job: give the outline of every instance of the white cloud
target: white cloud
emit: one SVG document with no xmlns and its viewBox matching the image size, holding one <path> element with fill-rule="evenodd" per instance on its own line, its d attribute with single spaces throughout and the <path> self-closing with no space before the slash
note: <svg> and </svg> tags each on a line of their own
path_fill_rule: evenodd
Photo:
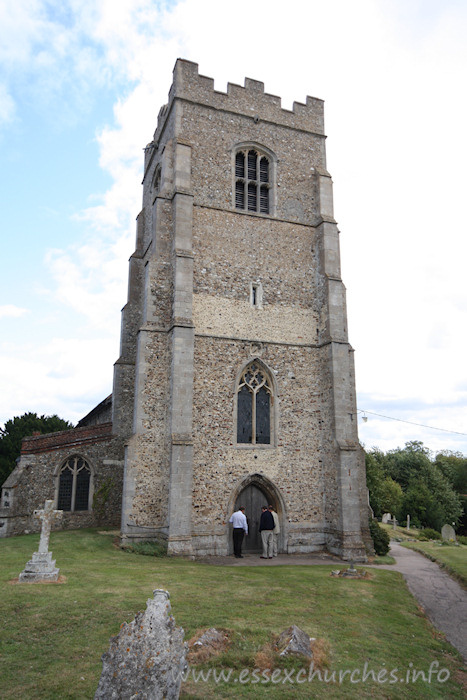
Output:
<svg viewBox="0 0 467 700">
<path fill-rule="evenodd" d="M 0 84 L 0 127 L 12 121 L 15 115 L 16 110 L 16 106 L 14 101 L 12 97 L 9 93 L 7 87 L 4 85 Z"/>
<path fill-rule="evenodd" d="M 44 19 L 44 10 L 43 3 L 39 0 L 17 0 L 13 3 L 8 2 L 0 3 L 0 62 L 5 69 L 15 69 L 19 64 L 25 65 L 30 61 L 33 44 L 44 34 L 47 24 Z"/>
<path fill-rule="evenodd" d="M 14 305 L 8 304 L 10 305 L 4 305 L 0 306 L 0 318 L 4 318 L 8 317 L 13 318 L 18 318 L 29 312 L 24 308 L 18 307 Z"/>
<path fill-rule="evenodd" d="M 10 10 L 0 9 L 0 46 L 6 47 L 7 65 L 35 75 L 35 94 L 55 95 L 62 91 L 78 106 L 101 85 L 119 85 L 112 124 L 95 126 L 101 166 L 112 177 L 113 185 L 78 216 L 84 232 L 71 248 L 49 251 L 48 260 L 54 286 L 49 291 L 94 327 L 101 327 L 114 339 L 118 331 L 117 312 L 125 300 L 127 260 L 133 249 L 135 219 L 141 205 L 142 150 L 155 129 L 158 109 L 166 100 L 176 56 L 199 62 L 200 72 L 215 79 L 216 89 L 225 90 L 227 80 L 242 84 L 245 76 L 263 80 L 267 91 L 282 96 L 285 108 L 311 94 L 325 99 L 328 163 L 335 182 L 335 212 L 340 225 L 343 275 L 348 291 L 350 340 L 355 347 L 359 395 L 368 410 L 386 406 L 390 416 L 395 399 L 419 403 L 412 413 L 401 410 L 401 417 L 422 423 L 462 427 L 467 417 L 455 404 L 466 396 L 467 376 L 463 355 L 467 340 L 467 295 L 462 268 L 467 246 L 463 228 L 466 181 L 464 165 L 467 158 L 465 81 L 467 12 L 465 6 L 449 1 L 440 5 L 375 0 L 311 2 L 271 0 L 267 5 L 239 0 L 234 6 L 212 0 L 185 0 L 174 5 L 145 0 L 69 0 L 52 14 L 41 1 L 18 0 Z M 386 446 L 411 434 L 410 429 L 382 419 L 369 421 L 361 430 L 372 430 L 370 438 Z M 11 96 L 7 112 L 12 115 L 14 95 L 6 82 L 5 93 Z M 244 18 L 262 30 L 249 34 Z"/>
<path fill-rule="evenodd" d="M 112 376 L 112 364 L 108 359 L 115 356 L 115 345 L 106 338 L 83 339 L 70 337 L 52 339 L 46 344 L 39 347 L 35 344 L 10 347 L 8 354 L 0 354 L 0 383 L 2 387 L 2 421 L 30 411 L 48 415 L 55 414 L 73 422 L 77 421 L 106 396 Z"/>
</svg>

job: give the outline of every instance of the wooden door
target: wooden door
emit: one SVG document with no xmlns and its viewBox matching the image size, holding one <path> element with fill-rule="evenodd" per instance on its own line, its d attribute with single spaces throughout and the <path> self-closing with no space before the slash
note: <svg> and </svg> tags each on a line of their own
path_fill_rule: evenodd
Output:
<svg viewBox="0 0 467 700">
<path fill-rule="evenodd" d="M 268 506 L 268 502 L 266 494 L 258 487 L 253 484 L 249 484 L 240 494 L 236 501 L 235 511 L 241 506 L 245 506 L 245 514 L 247 518 L 249 534 L 244 538 L 242 547 L 243 551 L 258 552 L 262 550 L 261 537 L 259 531 L 259 525 L 262 506 Z"/>
</svg>

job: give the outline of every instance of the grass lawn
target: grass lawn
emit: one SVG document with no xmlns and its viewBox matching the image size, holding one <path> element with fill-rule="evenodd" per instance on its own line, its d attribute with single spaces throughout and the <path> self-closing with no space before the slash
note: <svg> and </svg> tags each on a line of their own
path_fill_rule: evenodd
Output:
<svg viewBox="0 0 467 700">
<path fill-rule="evenodd" d="M 404 546 L 415 550 L 423 554 L 440 565 L 451 573 L 467 588 L 467 545 L 457 545 L 450 543 L 438 541 L 432 541 L 426 542 L 420 541 L 418 542 L 403 542 Z"/>
<path fill-rule="evenodd" d="M 431 627 L 408 592 L 400 573 L 376 569 L 370 570 L 370 578 L 358 580 L 331 577 L 332 566 L 222 567 L 175 558 L 154 558 L 123 552 L 114 546 L 112 534 L 90 530 L 53 532 L 49 542 L 61 574 L 67 578 L 64 584 L 12 584 L 38 546 L 38 535 L 26 535 L 0 540 L 0 580 L 2 588 L 0 607 L 0 684 L 2 700 L 86 699 L 93 698 L 102 667 L 100 658 L 123 621 L 131 621 L 157 587 L 169 590 L 175 622 L 184 628 L 187 640 L 202 628 L 213 626 L 230 630 L 231 647 L 220 656 L 203 665 L 203 670 L 233 669 L 230 683 L 196 682 L 191 676 L 182 688 L 182 698 L 392 698 L 464 698 L 460 684 L 462 663 L 453 648 Z M 290 681 L 304 666 L 302 661 L 274 661 L 280 674 L 289 673 L 286 683 L 263 682 L 268 676 L 260 676 L 257 683 L 241 683 L 238 676 L 243 668 L 251 675 L 264 651 L 282 630 L 295 623 L 320 642 L 322 679 L 299 683 Z M 427 674 L 431 663 L 445 670 L 441 684 L 435 675 L 428 684 L 421 675 L 412 683 L 414 670 Z M 339 685 L 339 672 L 349 671 Z M 367 682 L 360 682 L 366 669 Z"/>
</svg>

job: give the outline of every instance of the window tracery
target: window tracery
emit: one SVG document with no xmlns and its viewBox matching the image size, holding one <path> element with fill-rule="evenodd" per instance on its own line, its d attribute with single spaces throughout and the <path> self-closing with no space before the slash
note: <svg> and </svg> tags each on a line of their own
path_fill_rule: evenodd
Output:
<svg viewBox="0 0 467 700">
<path fill-rule="evenodd" d="M 77 455 L 73 455 L 67 459 L 61 468 L 59 474 L 59 479 L 57 505 L 57 509 L 67 511 L 79 511 L 90 510 L 89 502 L 90 498 L 91 470 L 87 462 L 81 457 Z"/>
<path fill-rule="evenodd" d="M 262 444 L 271 444 L 271 432 L 273 393 L 272 382 L 265 368 L 257 361 L 252 361 L 242 372 L 237 389 L 237 443 L 257 445 Z"/>
</svg>

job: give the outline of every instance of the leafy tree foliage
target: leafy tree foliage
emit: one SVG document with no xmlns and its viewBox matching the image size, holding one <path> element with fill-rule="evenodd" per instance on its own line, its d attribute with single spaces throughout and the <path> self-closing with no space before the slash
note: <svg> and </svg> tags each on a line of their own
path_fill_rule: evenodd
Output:
<svg viewBox="0 0 467 700">
<path fill-rule="evenodd" d="M 72 428 L 74 426 L 69 422 L 60 418 L 56 415 L 48 416 L 43 415 L 39 416 L 35 413 L 29 412 L 22 415 L 6 421 L 4 427 L 0 429 L 0 484 L 2 484 L 15 467 L 16 463 L 16 459 L 20 456 L 21 444 L 23 438 L 32 435 L 35 431 L 43 434 L 55 432 Z"/>
<path fill-rule="evenodd" d="M 418 441 L 406 442 L 405 448 L 392 450 L 386 454 L 385 464 L 387 475 L 399 483 L 404 491 L 408 486 L 410 481 L 431 465 L 430 452 L 428 448 L 424 447 L 423 443 Z"/>
<path fill-rule="evenodd" d="M 381 501 L 383 512 L 388 512 L 392 514 L 399 514 L 403 501 L 404 494 L 401 486 L 390 477 L 386 477 L 383 481 L 381 487 Z"/>
<path fill-rule="evenodd" d="M 381 518 L 384 513 L 389 512 L 394 514 L 398 514 L 403 500 L 403 492 L 401 486 L 387 474 L 386 459 L 385 454 L 376 448 L 370 452 L 366 453 L 366 462 L 367 484 L 370 496 L 370 505 L 376 518 Z"/>
<path fill-rule="evenodd" d="M 376 517 L 380 518 L 384 512 L 391 512 L 400 520 L 404 520 L 409 513 L 412 522 L 416 526 L 440 530 L 444 523 L 459 523 L 463 513 L 463 505 L 456 488 L 464 488 L 464 470 L 467 464 L 467 458 L 450 453 L 437 455 L 436 460 L 432 460 L 430 452 L 420 441 L 407 442 L 403 449 L 392 450 L 385 454 L 379 450 L 372 450 L 366 454 L 367 476 L 367 484 L 370 494 L 370 503 Z"/>
<path fill-rule="evenodd" d="M 455 491 L 460 494 L 467 495 L 467 458 L 458 452 L 444 451 L 436 455 L 435 463 L 438 467 L 444 476 L 450 483 Z"/>
<path fill-rule="evenodd" d="M 369 496 L 370 505 L 376 518 L 381 518 L 383 513 L 381 502 L 381 484 L 384 478 L 384 467 L 377 458 L 378 452 L 376 449 L 365 453 L 366 473 L 366 480 Z"/>
</svg>

